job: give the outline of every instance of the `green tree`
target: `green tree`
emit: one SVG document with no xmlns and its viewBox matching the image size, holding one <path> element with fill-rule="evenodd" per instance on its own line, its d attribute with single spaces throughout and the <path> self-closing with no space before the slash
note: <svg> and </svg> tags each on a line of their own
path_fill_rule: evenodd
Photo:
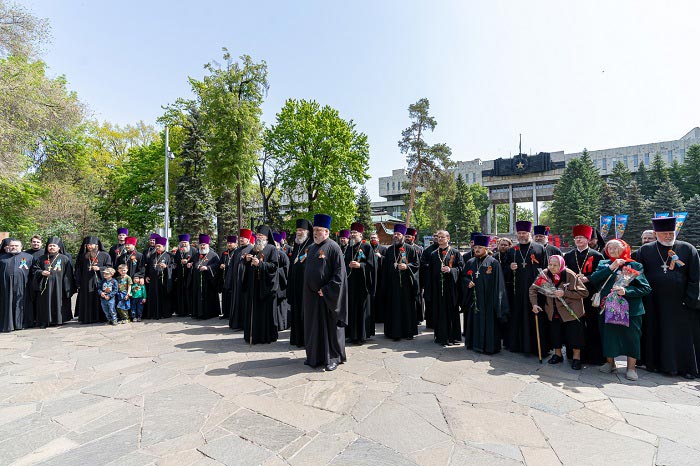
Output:
<svg viewBox="0 0 700 466">
<path fill-rule="evenodd" d="M 681 170 L 684 182 L 682 192 L 684 198 L 688 199 L 700 193 L 700 145 L 694 144 L 689 147 L 685 155 L 684 161 L 681 167 Z"/>
<path fill-rule="evenodd" d="M 599 217 L 602 188 L 602 181 L 599 173 L 592 161 L 588 152 L 584 149 L 581 157 L 570 160 L 567 165 L 561 178 L 555 186 L 553 196 L 552 209 L 553 229 L 559 232 L 569 232 L 575 224 L 597 225 Z"/>
<path fill-rule="evenodd" d="M 371 199 L 365 185 L 363 185 L 357 197 L 357 215 L 356 213 L 355 221 L 364 225 L 365 229 L 364 238 L 368 240 L 374 227 L 372 220 L 372 216 Z"/>
<path fill-rule="evenodd" d="M 497 231 L 501 233 L 507 232 L 513 227 L 509 226 L 510 218 L 510 209 L 508 204 L 497 204 L 496 208 L 497 226 Z M 516 210 L 514 218 L 515 221 L 523 220 L 526 221 L 533 221 L 534 214 L 532 210 L 526 208 L 521 205 L 516 205 Z M 496 226 L 494 224 L 494 232 Z"/>
<path fill-rule="evenodd" d="M 609 206 L 613 214 L 623 214 L 627 213 L 628 205 L 628 189 L 632 180 L 632 175 L 626 166 L 622 161 L 618 161 L 613 168 L 611 175 L 607 178 L 607 183 L 611 188 L 613 195 Z"/>
<path fill-rule="evenodd" d="M 613 189 L 609 183 L 603 181 L 601 184 L 601 194 L 600 211 L 600 215 L 613 215 L 619 213 L 616 209 L 616 201 L 617 193 Z"/>
<path fill-rule="evenodd" d="M 41 199 L 42 191 L 37 184 L 22 178 L 14 178 L 3 176 L 0 179 L 0 190 L 3 194 L 0 197 L 0 231 L 9 231 L 11 235 L 26 239 L 33 231 L 36 227 L 33 217 L 27 214 L 33 208 L 38 205 Z"/>
<path fill-rule="evenodd" d="M 409 201 L 406 216 L 406 226 L 410 225 L 412 212 L 415 200 L 416 190 L 419 186 L 428 186 L 435 183 L 447 173 L 454 163 L 451 159 L 451 150 L 445 143 L 440 143 L 430 146 L 425 140 L 425 133 L 428 131 L 432 132 L 437 124 L 436 119 L 429 115 L 429 101 L 426 97 L 408 106 L 411 125 L 402 132 L 402 137 L 398 143 L 401 153 L 406 155 L 407 167 L 406 174 L 410 181 L 409 192 Z"/>
<path fill-rule="evenodd" d="M 478 213 L 479 217 L 480 229 L 484 232 L 486 229 L 486 217 L 491 214 L 489 213 L 490 202 L 488 196 L 488 189 L 480 184 L 476 183 L 467 185 L 471 195 L 473 203 Z"/>
<path fill-rule="evenodd" d="M 650 191 L 648 195 L 650 199 L 656 194 L 658 190 L 664 186 L 664 180 L 668 178 L 669 176 L 668 168 L 666 166 L 660 153 L 657 153 L 653 158 L 650 166 L 649 175 L 650 185 L 649 187 Z"/>
<path fill-rule="evenodd" d="M 305 217 L 317 212 L 323 212 L 333 216 L 335 229 L 346 228 L 356 216 L 355 187 L 368 179 L 369 157 L 369 147 L 366 134 L 356 131 L 355 123 L 351 120 L 347 121 L 340 117 L 338 111 L 328 106 L 321 106 L 315 101 L 289 99 L 277 115 L 275 123 L 270 129 L 267 148 L 280 166 L 284 166 L 280 179 L 283 195 L 301 204 L 302 209 L 293 213 L 292 217 Z"/>
<path fill-rule="evenodd" d="M 0 0 L 0 57 L 15 56 L 35 57 L 40 51 L 41 46 L 47 41 L 50 31 L 49 22 L 45 19 L 37 18 L 28 10 L 16 4 L 10 4 L 4 0 Z"/>
<path fill-rule="evenodd" d="M 480 228 L 480 222 L 481 214 L 476 207 L 472 195 L 472 190 L 464 181 L 460 173 L 455 182 L 455 193 L 453 198 L 449 204 L 448 215 L 450 221 L 449 230 L 453 232 L 452 242 L 458 245 L 468 242 L 469 238 L 469 233 Z"/>
<path fill-rule="evenodd" d="M 672 183 L 667 172 L 664 172 L 663 177 L 659 180 L 658 185 L 659 187 L 651 198 L 648 207 L 649 209 L 648 214 L 649 218 L 653 217 L 654 213 L 659 212 L 674 212 L 683 211 L 683 199 L 680 191 L 676 185 Z"/>
<path fill-rule="evenodd" d="M 419 223 L 414 223 L 414 227 L 419 230 L 429 230 L 431 233 L 438 229 L 447 229 L 454 233 L 453 224 L 451 221 L 449 213 L 455 196 L 455 179 L 447 172 L 440 182 L 434 183 L 421 194 L 418 199 L 420 205 L 421 217 Z"/>
<path fill-rule="evenodd" d="M 689 242 L 697 247 L 700 246 L 700 194 L 694 194 L 686 203 L 686 208 L 688 215 L 682 228 L 679 234 L 679 239 Z"/>
<path fill-rule="evenodd" d="M 632 181 L 627 191 L 627 209 L 624 213 L 628 214 L 628 223 L 625 232 L 624 239 L 631 244 L 635 245 L 641 243 L 641 236 L 643 231 L 651 227 L 651 218 L 648 213 L 647 201 L 645 200 L 639 187 L 636 181 Z"/>
<path fill-rule="evenodd" d="M 644 162 L 642 161 L 639 165 L 635 177 L 636 181 L 643 196 L 646 201 L 651 197 L 651 192 L 653 189 L 653 184 L 650 179 L 649 173 L 646 169 Z"/>
</svg>

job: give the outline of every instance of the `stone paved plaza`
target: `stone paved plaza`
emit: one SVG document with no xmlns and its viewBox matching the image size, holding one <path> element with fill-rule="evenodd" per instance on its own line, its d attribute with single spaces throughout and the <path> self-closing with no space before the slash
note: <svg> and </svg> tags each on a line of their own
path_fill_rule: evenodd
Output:
<svg viewBox="0 0 700 466">
<path fill-rule="evenodd" d="M 380 335 L 365 345 L 348 347 L 348 362 L 331 373 L 303 366 L 304 350 L 289 350 L 287 330 L 276 344 L 248 347 L 240 332 L 233 334 L 221 320 L 196 321 L 174 319 L 116 326 L 70 324 L 62 328 L 23 331 L 0 335 L 0 464 L 115 465 L 393 465 L 651 465 L 700 464 L 700 383 L 639 371 L 640 380 L 632 385 L 622 375 L 605 375 L 590 367 L 577 374 L 566 365 L 539 365 L 535 358 L 505 352 L 490 358 L 465 351 L 464 347 L 441 348 L 432 342 L 432 333 L 424 333 L 413 341 L 389 342 Z"/>
</svg>

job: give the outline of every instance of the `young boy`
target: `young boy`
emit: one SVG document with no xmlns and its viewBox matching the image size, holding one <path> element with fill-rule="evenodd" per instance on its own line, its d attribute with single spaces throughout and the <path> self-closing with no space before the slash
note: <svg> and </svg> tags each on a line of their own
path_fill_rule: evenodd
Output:
<svg viewBox="0 0 700 466">
<path fill-rule="evenodd" d="M 110 325 L 116 325 L 117 322 L 115 308 L 115 296 L 118 290 L 118 282 L 113 278 L 115 271 L 113 268 L 109 267 L 103 270 L 103 279 L 100 284 L 99 291 L 100 289 L 100 301 L 102 309 Z"/>
<path fill-rule="evenodd" d="M 133 282 L 131 278 L 128 274 L 128 267 L 126 264 L 122 264 L 118 266 L 119 275 L 118 280 L 118 285 L 117 304 L 116 306 L 120 324 L 126 323 L 129 319 L 129 312 L 131 308 L 130 304 L 131 290 Z"/>
<path fill-rule="evenodd" d="M 131 289 L 131 315 L 132 321 L 141 322 L 143 311 L 143 309 L 147 299 L 146 288 L 144 285 L 144 278 L 142 273 L 137 273 L 134 277 L 134 283 Z"/>
</svg>

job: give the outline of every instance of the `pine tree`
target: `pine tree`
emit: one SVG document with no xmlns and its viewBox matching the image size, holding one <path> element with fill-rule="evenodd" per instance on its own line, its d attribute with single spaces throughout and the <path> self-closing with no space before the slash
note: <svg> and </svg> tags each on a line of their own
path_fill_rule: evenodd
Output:
<svg viewBox="0 0 700 466">
<path fill-rule="evenodd" d="M 580 158 L 575 158 L 569 161 L 562 176 L 554 188 L 552 207 L 553 227 L 555 231 L 564 232 L 570 232 L 573 226 L 580 223 L 594 225 L 598 224 L 601 203 L 602 183 L 600 175 L 587 151 L 585 148 Z"/>
<path fill-rule="evenodd" d="M 700 246 L 700 194 L 695 194 L 686 202 L 686 208 L 688 215 L 680 232 L 679 237 L 680 240 L 686 241 L 696 246 Z"/>
<path fill-rule="evenodd" d="M 649 204 L 649 209 L 648 213 L 651 219 L 656 212 L 667 212 L 671 213 L 681 211 L 683 211 L 683 199 L 679 189 L 670 180 L 668 173 L 664 173 L 663 177 L 660 181 L 659 188 L 652 197 Z"/>
<path fill-rule="evenodd" d="M 200 233 L 211 233 L 212 227 L 212 220 L 215 214 L 213 197 L 204 182 L 204 178 L 206 170 L 206 146 L 201 121 L 199 109 L 193 106 L 188 109 L 184 124 L 186 136 L 182 146 L 182 153 L 178 158 L 183 169 L 183 173 L 176 183 L 174 207 L 176 231 L 180 233 L 188 233 L 194 235 Z"/>
<path fill-rule="evenodd" d="M 457 245 L 467 243 L 470 231 L 480 230 L 480 213 L 475 206 L 470 188 L 465 182 L 461 174 L 459 174 L 455 182 L 455 195 L 450 204 L 448 212 L 448 216 L 450 220 L 450 230 L 454 231 L 451 241 Z M 454 225 L 454 230 L 451 229 Z"/>
<path fill-rule="evenodd" d="M 685 181 L 683 168 L 676 158 L 674 159 L 668 169 L 669 178 L 676 186 L 680 190 L 682 197 L 686 189 L 685 185 L 686 185 Z"/>
<path fill-rule="evenodd" d="M 668 169 L 665 164 L 660 153 L 657 153 L 654 157 L 651 164 L 649 172 L 650 186 L 650 193 L 648 194 L 650 198 L 654 196 L 659 189 L 663 187 L 664 183 L 663 182 L 668 176 Z"/>
<path fill-rule="evenodd" d="M 632 175 L 626 166 L 622 161 L 618 161 L 613 168 L 612 172 L 607 181 L 608 184 L 613 193 L 610 206 L 613 214 L 625 214 L 629 205 L 627 201 L 629 187 L 632 180 Z"/>
<path fill-rule="evenodd" d="M 615 207 L 615 200 L 616 194 L 611 185 L 604 181 L 601 185 L 602 187 L 600 209 L 600 215 L 613 215 L 617 213 Z"/>
<path fill-rule="evenodd" d="M 649 174 L 643 162 L 641 162 L 638 167 L 638 169 L 635 176 L 637 184 L 645 200 L 647 200 L 651 197 L 653 186 L 650 179 Z"/>
<path fill-rule="evenodd" d="M 357 212 L 355 220 L 358 222 L 363 224 L 365 228 L 364 238 L 368 240 L 374 228 L 372 220 L 372 216 L 371 199 L 365 186 L 362 187 L 357 198 Z"/>
<path fill-rule="evenodd" d="M 682 193 L 686 199 L 689 199 L 695 195 L 700 193 L 700 145 L 695 144 L 689 147 L 685 155 L 685 159 L 681 167 L 684 182 L 682 189 Z"/>
<path fill-rule="evenodd" d="M 644 198 L 636 181 L 632 181 L 627 192 L 627 201 L 628 205 L 627 209 L 624 213 L 629 214 L 627 226 L 624 237 L 627 242 L 634 245 L 641 243 L 641 236 L 643 231 L 651 228 L 651 218 L 648 213 L 647 201 Z"/>
</svg>

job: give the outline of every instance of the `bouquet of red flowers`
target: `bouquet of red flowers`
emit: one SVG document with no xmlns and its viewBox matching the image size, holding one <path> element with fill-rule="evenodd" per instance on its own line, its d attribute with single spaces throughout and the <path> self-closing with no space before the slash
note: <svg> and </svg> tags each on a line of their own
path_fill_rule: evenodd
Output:
<svg viewBox="0 0 700 466">
<path fill-rule="evenodd" d="M 539 274 L 533 285 L 538 292 L 544 295 L 558 300 L 561 304 L 568 312 L 568 313 L 578 321 L 580 320 L 565 301 L 563 297 L 558 297 L 554 294 L 558 289 L 544 270 L 538 268 Z M 566 287 L 567 283 L 563 286 Z"/>
</svg>

